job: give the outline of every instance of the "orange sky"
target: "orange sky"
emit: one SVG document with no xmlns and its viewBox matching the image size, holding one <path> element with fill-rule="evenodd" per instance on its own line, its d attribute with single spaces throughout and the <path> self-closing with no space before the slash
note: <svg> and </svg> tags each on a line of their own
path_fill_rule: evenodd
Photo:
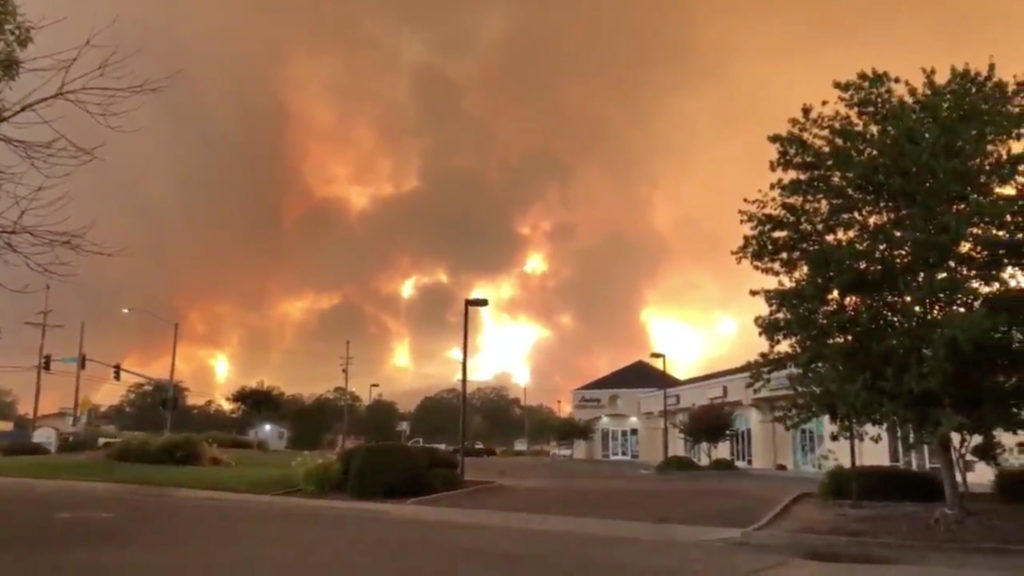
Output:
<svg viewBox="0 0 1024 576">
<path fill-rule="evenodd" d="M 170 329 L 147 318 L 118 315 L 121 305 L 145 306 L 183 323 L 179 373 L 201 401 L 258 379 L 298 392 L 318 392 L 338 384 L 345 339 L 353 340 L 352 384 L 362 395 L 370 382 L 381 382 L 382 393 L 409 407 L 421 395 L 455 383 L 463 296 L 487 295 L 495 305 L 472 318 L 471 377 L 530 385 L 532 400 L 552 403 L 572 388 L 660 347 L 669 354 L 671 369 L 681 377 L 741 363 L 761 348 L 751 320 L 761 307 L 746 292 L 761 281 L 729 255 L 741 235 L 736 212 L 742 200 L 769 182 L 767 137 L 803 104 L 829 96 L 830 82 L 871 66 L 911 75 L 921 66 L 996 62 L 1004 76 L 1024 70 L 1023 2 L 1008 1 L 654 2 L 488 2 L 93 1 L 26 1 L 33 17 L 69 17 L 39 39 L 46 46 L 60 46 L 118 16 L 109 39 L 137 53 L 135 67 L 142 74 L 178 72 L 169 90 L 149 101 L 134 119 L 137 132 L 108 136 L 102 161 L 74 175 L 74 216 L 95 223 L 96 238 L 123 248 L 123 256 L 82 262 L 79 277 L 53 287 L 54 320 L 72 326 L 87 320 L 87 350 L 93 356 L 159 374 L 167 369 Z M 37 344 L 35 332 L 21 325 L 41 303 L 39 296 L 0 295 L 0 365 L 30 364 Z M 64 374 L 45 379 L 43 408 L 70 405 L 71 378 Z M 108 383 L 106 372 L 90 367 L 85 389 L 100 402 L 114 400 L 125 385 Z M 4 371 L 0 385 L 12 387 L 30 409 L 32 374 Z M 56 330 L 47 349 L 59 356 L 74 354 L 76 329 Z"/>
</svg>

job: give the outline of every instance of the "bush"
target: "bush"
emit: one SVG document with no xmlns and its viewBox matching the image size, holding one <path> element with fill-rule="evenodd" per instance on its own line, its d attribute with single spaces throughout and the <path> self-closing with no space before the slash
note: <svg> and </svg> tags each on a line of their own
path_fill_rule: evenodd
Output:
<svg viewBox="0 0 1024 576">
<path fill-rule="evenodd" d="M 858 499 L 874 501 L 934 502 L 943 500 L 944 496 L 941 480 L 935 473 L 885 466 L 861 466 L 851 470 L 840 466 L 828 471 L 819 486 L 819 494 L 825 499 L 848 500 L 852 498 L 852 481 L 856 475 Z"/>
<path fill-rule="evenodd" d="M 312 494 L 322 494 L 339 489 L 341 485 L 341 463 L 335 458 L 321 458 L 307 457 L 297 462 L 300 468 L 299 479 L 300 488 L 305 492 Z"/>
<path fill-rule="evenodd" d="M 993 485 L 993 489 L 996 495 L 1001 499 L 1007 502 L 1020 503 L 1024 503 L 1024 468 L 1006 469 L 1008 468 L 1001 468 L 997 470 Z"/>
<path fill-rule="evenodd" d="M 443 492 L 454 490 L 461 486 L 461 480 L 456 470 L 445 468 L 435 468 L 428 471 L 428 479 L 432 493 Z"/>
<path fill-rule="evenodd" d="M 433 469 L 438 468 L 448 470 L 457 471 L 459 464 L 458 456 L 454 454 L 434 447 L 426 446 L 419 446 L 417 447 L 411 447 L 424 459 L 428 469 Z"/>
<path fill-rule="evenodd" d="M 15 441 L 5 444 L 0 450 L 0 454 L 6 457 L 15 456 L 45 455 L 50 454 L 49 450 L 44 446 L 35 442 L 25 441 Z"/>
<path fill-rule="evenodd" d="M 729 459 L 723 458 L 714 458 L 708 466 L 708 470 L 735 470 L 738 468 L 733 461 Z"/>
<path fill-rule="evenodd" d="M 139 436 L 126 438 L 112 447 L 107 453 L 107 457 L 113 460 L 123 462 L 171 465 L 207 465 L 211 455 L 211 450 L 198 436 L 190 434 L 180 434 L 167 436 L 157 439 L 147 436 Z"/>
<path fill-rule="evenodd" d="M 351 458 L 351 466 L 345 474 L 348 484 L 348 494 L 355 498 L 399 498 L 424 495 L 431 490 L 427 461 L 422 452 L 404 444 L 384 443 L 363 445 Z"/>
<path fill-rule="evenodd" d="M 691 458 L 686 456 L 673 455 L 668 457 L 659 463 L 656 467 L 656 471 L 660 473 L 668 472 L 701 470 L 702 466 Z"/>
<path fill-rule="evenodd" d="M 339 463 L 340 482 L 340 486 L 347 487 L 348 483 L 349 472 L 351 471 L 353 463 L 357 455 L 363 450 L 364 445 L 352 447 L 347 449 L 338 454 L 337 459 Z"/>
<path fill-rule="evenodd" d="M 208 444 L 223 449 L 258 449 L 264 451 L 268 449 L 266 442 L 262 440 L 256 441 L 249 437 L 217 431 L 212 431 L 201 434 L 202 440 Z"/>
<path fill-rule="evenodd" d="M 65 439 L 58 444 L 58 452 L 63 453 L 69 453 L 93 450 L 97 448 L 97 444 L 98 436 L 91 434 L 84 434 Z"/>
</svg>

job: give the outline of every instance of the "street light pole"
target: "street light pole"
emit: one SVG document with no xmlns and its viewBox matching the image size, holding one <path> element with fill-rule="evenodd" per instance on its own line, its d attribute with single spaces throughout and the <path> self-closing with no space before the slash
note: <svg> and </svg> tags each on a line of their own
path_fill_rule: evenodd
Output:
<svg viewBox="0 0 1024 576">
<path fill-rule="evenodd" d="M 525 448 L 528 452 L 529 448 L 529 423 L 527 399 L 527 387 L 525 383 L 522 385 L 523 391 L 523 404 L 524 426 L 524 432 Z"/>
<path fill-rule="evenodd" d="M 667 410 L 668 406 L 667 401 L 667 387 L 663 384 L 662 388 L 663 392 L 663 428 L 662 432 L 663 450 L 663 460 L 667 459 L 668 455 L 668 417 Z M 662 372 L 667 375 L 667 358 L 664 353 L 656 352 L 652 352 L 649 356 L 653 359 L 660 359 L 662 363 Z"/>
<path fill-rule="evenodd" d="M 179 322 L 175 321 L 171 321 L 147 309 L 132 307 L 123 307 L 120 312 L 127 314 L 136 312 L 146 314 L 154 319 L 167 325 L 172 326 L 173 330 L 173 335 L 171 357 L 169 375 L 169 380 L 167 386 L 167 404 L 164 434 L 168 435 L 171 429 L 172 417 L 173 412 L 176 407 L 175 402 L 176 397 L 175 392 L 175 381 L 176 353 L 178 344 L 179 330 Z"/>
<path fill-rule="evenodd" d="M 171 430 L 172 418 L 173 412 L 176 408 L 175 379 L 176 355 L 179 332 L 179 322 L 173 322 L 173 332 L 172 349 L 169 376 L 167 406 L 165 428 L 165 435 L 169 435 Z"/>
<path fill-rule="evenodd" d="M 379 388 L 381 384 L 377 383 L 373 383 L 369 385 L 368 391 L 367 402 L 367 407 L 372 401 L 372 396 L 374 387 L 375 388 Z"/>
<path fill-rule="evenodd" d="M 488 300 L 484 298 L 466 298 L 464 302 L 464 313 L 461 370 L 461 384 L 459 430 L 459 473 L 460 479 L 465 480 L 465 460 L 466 426 L 467 382 L 468 338 L 468 315 L 470 307 L 484 307 L 488 305 Z"/>
</svg>

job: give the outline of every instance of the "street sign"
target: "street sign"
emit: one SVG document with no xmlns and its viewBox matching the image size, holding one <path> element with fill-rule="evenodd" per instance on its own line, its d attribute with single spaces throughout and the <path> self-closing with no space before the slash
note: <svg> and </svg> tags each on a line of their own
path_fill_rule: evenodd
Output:
<svg viewBox="0 0 1024 576">
<path fill-rule="evenodd" d="M 76 364 L 79 360 L 80 359 L 77 356 L 73 357 L 62 357 L 57 360 L 61 363 L 72 364 Z"/>
</svg>

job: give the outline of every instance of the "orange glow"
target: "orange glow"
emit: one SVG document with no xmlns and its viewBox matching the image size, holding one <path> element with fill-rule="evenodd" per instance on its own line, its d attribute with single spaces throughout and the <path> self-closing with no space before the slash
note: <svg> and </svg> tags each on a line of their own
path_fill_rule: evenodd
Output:
<svg viewBox="0 0 1024 576">
<path fill-rule="evenodd" d="M 439 271 L 430 276 L 413 275 L 403 281 L 399 291 L 402 298 L 407 300 L 415 296 L 418 287 L 426 284 L 435 283 L 448 284 L 448 275 L 443 271 Z"/>
<path fill-rule="evenodd" d="M 529 255 L 523 267 L 523 271 L 528 274 L 535 276 L 545 274 L 548 270 L 548 264 L 543 254 L 535 252 Z"/>
<path fill-rule="evenodd" d="M 412 367 L 412 364 L 410 352 L 410 342 L 409 338 L 405 338 L 396 344 L 394 348 L 391 361 L 393 365 L 399 368 L 408 369 Z"/>
<path fill-rule="evenodd" d="M 215 380 L 219 384 L 225 383 L 230 373 L 231 368 L 230 361 L 224 353 L 218 352 L 209 361 L 214 373 Z"/>
<path fill-rule="evenodd" d="M 468 364 L 468 369 L 473 380 L 489 380 L 500 374 L 508 374 L 514 382 L 524 386 L 531 378 L 530 352 L 536 342 L 550 335 L 550 331 L 539 323 L 523 315 L 513 315 L 502 311 L 518 291 L 513 279 L 504 278 L 492 283 L 480 283 L 471 293 L 471 297 L 489 298 L 489 306 L 479 309 L 480 328 L 476 343 L 478 352 L 471 354 Z M 462 353 L 456 349 L 459 359 Z"/>
<path fill-rule="evenodd" d="M 734 338 L 738 330 L 738 323 L 732 318 L 721 314 L 714 322 L 698 313 L 648 306 L 641 311 L 640 318 L 647 330 L 651 351 L 665 353 L 669 372 L 678 377 L 684 377 L 693 375 L 703 368 L 705 361 L 726 351 Z"/>
<path fill-rule="evenodd" d="M 309 292 L 300 296 L 287 299 L 280 303 L 277 308 L 278 313 L 284 316 L 289 320 L 296 322 L 302 321 L 308 318 L 310 314 L 332 308 L 342 300 L 342 294 L 338 292 L 327 292 L 321 293 Z"/>
</svg>

